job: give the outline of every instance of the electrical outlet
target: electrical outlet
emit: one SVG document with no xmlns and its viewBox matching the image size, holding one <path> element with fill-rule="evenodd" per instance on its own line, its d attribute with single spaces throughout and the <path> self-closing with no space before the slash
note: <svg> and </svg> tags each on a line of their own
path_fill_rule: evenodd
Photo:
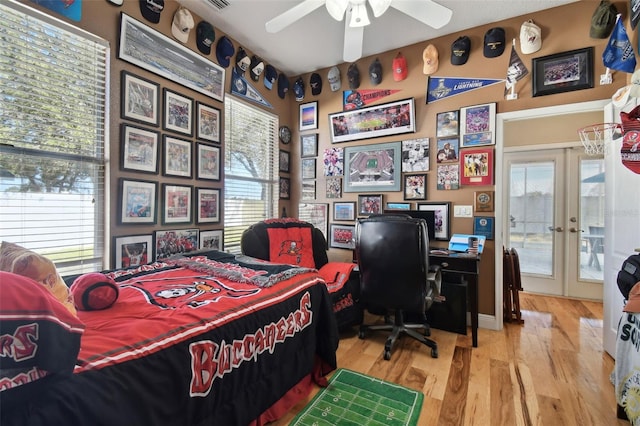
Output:
<svg viewBox="0 0 640 426">
<path fill-rule="evenodd" d="M 454 207 L 454 217 L 465 217 L 469 218 L 473 216 L 472 210 L 472 206 L 468 205 L 457 205 L 455 206 Z"/>
</svg>

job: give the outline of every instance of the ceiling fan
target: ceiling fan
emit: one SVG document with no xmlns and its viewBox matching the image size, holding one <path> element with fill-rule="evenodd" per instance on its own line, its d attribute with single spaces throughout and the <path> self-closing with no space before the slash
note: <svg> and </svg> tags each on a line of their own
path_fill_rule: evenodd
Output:
<svg viewBox="0 0 640 426">
<path fill-rule="evenodd" d="M 368 3 L 375 17 L 380 17 L 390 6 L 420 21 L 429 26 L 437 29 L 442 27 L 448 23 L 453 15 L 451 10 L 431 0 L 305 0 L 265 23 L 265 30 L 270 33 L 278 32 L 324 5 L 331 16 L 338 21 L 345 19 L 345 28 L 343 58 L 346 62 L 352 62 L 362 57 L 362 48 L 364 33 L 364 27 L 370 24 L 366 4 Z"/>
</svg>

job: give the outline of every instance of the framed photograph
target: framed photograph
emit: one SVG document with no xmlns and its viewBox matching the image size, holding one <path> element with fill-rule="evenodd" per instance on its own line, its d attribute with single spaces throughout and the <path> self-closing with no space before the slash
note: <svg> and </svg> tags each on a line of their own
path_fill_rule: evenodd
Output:
<svg viewBox="0 0 640 426">
<path fill-rule="evenodd" d="M 197 250 L 199 246 L 199 229 L 195 228 L 193 229 L 185 229 L 167 230 L 155 231 L 155 260 L 162 260 L 177 254 L 185 254 Z"/>
<path fill-rule="evenodd" d="M 318 101 L 314 101 L 308 103 L 300 104 L 299 109 L 299 130 L 302 131 L 317 129 L 318 127 Z"/>
<path fill-rule="evenodd" d="M 475 149 L 462 151 L 460 161 L 460 167 L 462 171 L 460 178 L 460 183 L 463 185 L 493 185 L 493 149 Z"/>
<path fill-rule="evenodd" d="M 291 185 L 290 182 L 290 178 L 284 177 L 280 177 L 279 180 L 279 198 L 282 199 L 290 199 L 290 189 Z"/>
<path fill-rule="evenodd" d="M 175 185 L 171 184 L 163 184 L 163 198 L 164 202 L 163 209 L 163 218 L 162 223 L 165 224 L 188 223 L 192 223 L 192 187 L 190 186 Z"/>
<path fill-rule="evenodd" d="M 220 143 L 221 141 L 220 135 L 221 117 L 221 113 L 220 109 L 198 102 L 196 103 L 197 133 L 197 138 L 212 142 Z"/>
<path fill-rule="evenodd" d="M 346 147 L 344 152 L 346 168 L 346 172 L 344 176 L 344 192 L 368 192 L 401 191 L 401 145 L 399 141 L 390 143 L 366 145 L 351 147 Z"/>
<path fill-rule="evenodd" d="M 333 205 L 334 209 L 333 213 L 333 217 L 335 221 L 352 221 L 356 219 L 356 202 L 334 202 Z"/>
<path fill-rule="evenodd" d="M 159 166 L 159 132 L 150 130 L 124 123 L 121 123 L 121 169 L 139 172 L 157 174 Z"/>
<path fill-rule="evenodd" d="M 121 118 L 155 126 L 159 126 L 160 108 L 160 101 L 159 84 L 135 75 L 123 70 L 121 73 Z"/>
<path fill-rule="evenodd" d="M 532 79 L 533 97 L 586 89 L 594 87 L 594 47 L 588 47 L 531 59 L 532 61 Z"/>
<path fill-rule="evenodd" d="M 196 143 L 197 153 L 197 170 L 196 177 L 197 179 L 216 180 L 220 180 L 220 165 L 221 161 L 220 154 L 220 148 L 216 146 L 213 146 L 202 143 Z"/>
<path fill-rule="evenodd" d="M 316 180 L 302 180 L 302 189 L 301 200 L 308 201 L 316 201 Z"/>
<path fill-rule="evenodd" d="M 443 112 L 437 114 L 436 119 L 436 137 L 439 138 L 447 137 L 458 136 L 459 132 L 459 110 Z"/>
<path fill-rule="evenodd" d="M 330 230 L 329 247 L 334 248 L 355 249 L 355 225 L 350 225 L 330 224 Z"/>
<path fill-rule="evenodd" d="M 494 217 L 482 216 L 474 216 L 474 223 L 473 234 L 476 235 L 485 236 L 487 240 L 494 240 Z"/>
<path fill-rule="evenodd" d="M 323 154 L 324 174 L 326 176 L 342 176 L 344 173 L 344 148 L 335 148 L 331 148 L 325 149 Z"/>
<path fill-rule="evenodd" d="M 149 235 L 141 235 L 118 237 L 114 237 L 115 263 L 114 268 L 118 269 L 139 266 L 149 263 L 153 257 L 153 237 L 150 233 Z"/>
<path fill-rule="evenodd" d="M 163 89 L 164 109 L 163 129 L 172 131 L 187 135 L 192 137 L 193 131 L 192 127 L 193 117 L 193 107 L 194 101 L 190 98 L 174 92 L 165 88 Z"/>
<path fill-rule="evenodd" d="M 370 195 L 372 194 L 365 194 L 367 195 L 359 194 L 357 203 L 358 209 L 358 216 L 368 216 L 372 214 L 379 214 L 383 212 L 383 198 L 382 194 Z"/>
<path fill-rule="evenodd" d="M 155 224 L 157 211 L 156 203 L 157 185 L 155 182 L 120 178 L 119 219 L 119 224 Z"/>
<path fill-rule="evenodd" d="M 449 241 L 450 237 L 450 202 L 424 202 L 417 205 L 418 210 L 427 211 L 433 211 L 435 214 L 435 240 Z"/>
<path fill-rule="evenodd" d="M 427 200 L 427 174 L 408 174 L 404 176 L 404 200 Z"/>
<path fill-rule="evenodd" d="M 164 160 L 163 175 L 168 176 L 174 176 L 190 178 L 192 177 L 192 141 L 181 139 L 166 135 L 163 136 L 164 154 Z"/>
<path fill-rule="evenodd" d="M 188 47 L 155 30 L 139 21 L 121 12 L 121 19 L 118 58 L 210 97 L 222 102 L 224 97 L 225 69 L 204 57 Z M 179 61 L 175 58 L 186 58 Z"/>
<path fill-rule="evenodd" d="M 332 143 L 344 142 L 398 134 L 416 132 L 414 98 L 389 103 L 329 114 L 329 125 Z"/>
<path fill-rule="evenodd" d="M 491 103 L 487 104 L 465 107 L 460 109 L 460 147 L 469 147 L 489 145 L 495 145 L 495 136 L 496 138 L 495 127 L 496 103 Z"/>
<path fill-rule="evenodd" d="M 289 151 L 281 150 L 279 150 L 279 171 L 282 172 L 289 173 L 290 171 L 290 155 Z"/>
<path fill-rule="evenodd" d="M 457 163 L 459 155 L 459 141 L 458 137 L 448 137 L 446 138 L 441 138 L 437 139 L 437 148 L 436 161 L 438 164 L 447 163 Z"/>
<path fill-rule="evenodd" d="M 437 184 L 436 186 L 437 190 L 455 190 L 459 189 L 460 185 L 460 172 L 459 174 L 460 167 L 458 163 L 454 164 L 453 163 L 449 164 L 441 164 L 437 166 Z"/>
<path fill-rule="evenodd" d="M 302 179 L 316 179 L 316 158 L 305 158 L 301 160 L 302 172 Z"/>
<path fill-rule="evenodd" d="M 198 224 L 203 223 L 215 223 L 220 222 L 220 189 L 196 188 L 196 194 L 197 222 Z"/>
<path fill-rule="evenodd" d="M 199 250 L 207 249 L 223 251 L 224 247 L 223 230 L 211 230 L 209 231 L 200 231 L 199 238 Z"/>
<path fill-rule="evenodd" d="M 406 140 L 402 141 L 402 172 L 419 172 L 428 171 L 430 166 L 429 155 L 429 138 L 420 138 L 418 139 Z"/>
<path fill-rule="evenodd" d="M 326 240 L 328 235 L 328 213 L 329 205 L 326 203 L 300 203 L 298 209 L 298 218 L 303 221 L 310 223 L 322 231 L 323 234 Z"/>
<path fill-rule="evenodd" d="M 494 207 L 495 191 L 476 191 L 474 194 L 474 208 L 475 212 L 494 212 Z"/>
<path fill-rule="evenodd" d="M 342 178 L 333 176 L 327 176 L 326 179 L 326 198 L 342 198 Z"/>
<path fill-rule="evenodd" d="M 385 206 L 385 210 L 411 210 L 411 203 L 391 202 L 387 202 Z"/>
<path fill-rule="evenodd" d="M 301 141 L 301 157 L 316 157 L 318 154 L 318 133 L 313 134 L 301 135 L 300 139 Z"/>
</svg>

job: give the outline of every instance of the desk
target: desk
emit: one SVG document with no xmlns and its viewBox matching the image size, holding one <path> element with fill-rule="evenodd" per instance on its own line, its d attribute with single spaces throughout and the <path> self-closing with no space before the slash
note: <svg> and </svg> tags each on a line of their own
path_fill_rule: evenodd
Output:
<svg viewBox="0 0 640 426">
<path fill-rule="evenodd" d="M 432 253 L 429 256 L 430 265 L 440 265 L 443 274 L 447 273 L 451 273 L 463 275 L 468 284 L 467 290 L 468 292 L 467 297 L 470 307 L 471 319 L 472 343 L 473 347 L 478 347 L 478 279 L 480 271 L 479 263 L 480 259 L 480 255 L 471 255 L 464 253 L 459 253 L 437 254 Z"/>
</svg>

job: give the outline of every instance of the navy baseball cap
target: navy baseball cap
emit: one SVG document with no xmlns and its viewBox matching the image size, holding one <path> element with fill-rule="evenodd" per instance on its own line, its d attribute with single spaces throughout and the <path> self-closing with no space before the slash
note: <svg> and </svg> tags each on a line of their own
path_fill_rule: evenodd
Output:
<svg viewBox="0 0 640 426">
<path fill-rule="evenodd" d="M 360 85 L 360 73 L 356 63 L 352 63 L 349 67 L 347 73 L 348 80 L 349 84 L 349 87 L 353 90 L 358 89 Z"/>
<path fill-rule="evenodd" d="M 159 23 L 161 14 L 164 8 L 164 0 L 139 0 L 139 3 L 142 16 L 149 21 L 153 23 Z"/>
<path fill-rule="evenodd" d="M 300 76 L 295 82 L 293 88 L 295 96 L 295 101 L 300 101 L 304 100 L 305 92 L 305 85 L 303 80 Z"/>
<path fill-rule="evenodd" d="M 265 68 L 263 81 L 264 85 L 267 89 L 271 90 L 273 86 L 276 82 L 278 78 L 278 73 L 276 69 L 273 65 L 269 64 L 267 64 Z"/>
<path fill-rule="evenodd" d="M 496 27 L 488 30 L 485 34 L 484 38 L 484 42 L 483 53 L 485 57 L 490 58 L 499 57 L 504 52 L 505 48 L 505 30 L 500 27 Z"/>
<path fill-rule="evenodd" d="M 311 90 L 313 95 L 316 96 L 320 94 L 322 90 L 322 80 L 321 76 L 317 73 L 313 73 L 310 78 L 310 84 Z"/>
<path fill-rule="evenodd" d="M 286 94 L 289 90 L 289 81 L 285 74 L 284 73 L 280 73 L 278 77 L 278 96 L 282 99 L 284 99 Z"/>
<path fill-rule="evenodd" d="M 233 44 L 229 38 L 224 36 L 219 39 L 216 48 L 216 55 L 218 62 L 222 67 L 227 68 L 230 64 L 230 58 L 234 55 L 235 51 Z"/>
<path fill-rule="evenodd" d="M 197 26 L 196 31 L 196 43 L 197 47 L 202 54 L 209 55 L 211 52 L 211 47 L 215 39 L 215 34 L 214 27 L 209 23 L 205 21 L 201 21 Z"/>
</svg>

